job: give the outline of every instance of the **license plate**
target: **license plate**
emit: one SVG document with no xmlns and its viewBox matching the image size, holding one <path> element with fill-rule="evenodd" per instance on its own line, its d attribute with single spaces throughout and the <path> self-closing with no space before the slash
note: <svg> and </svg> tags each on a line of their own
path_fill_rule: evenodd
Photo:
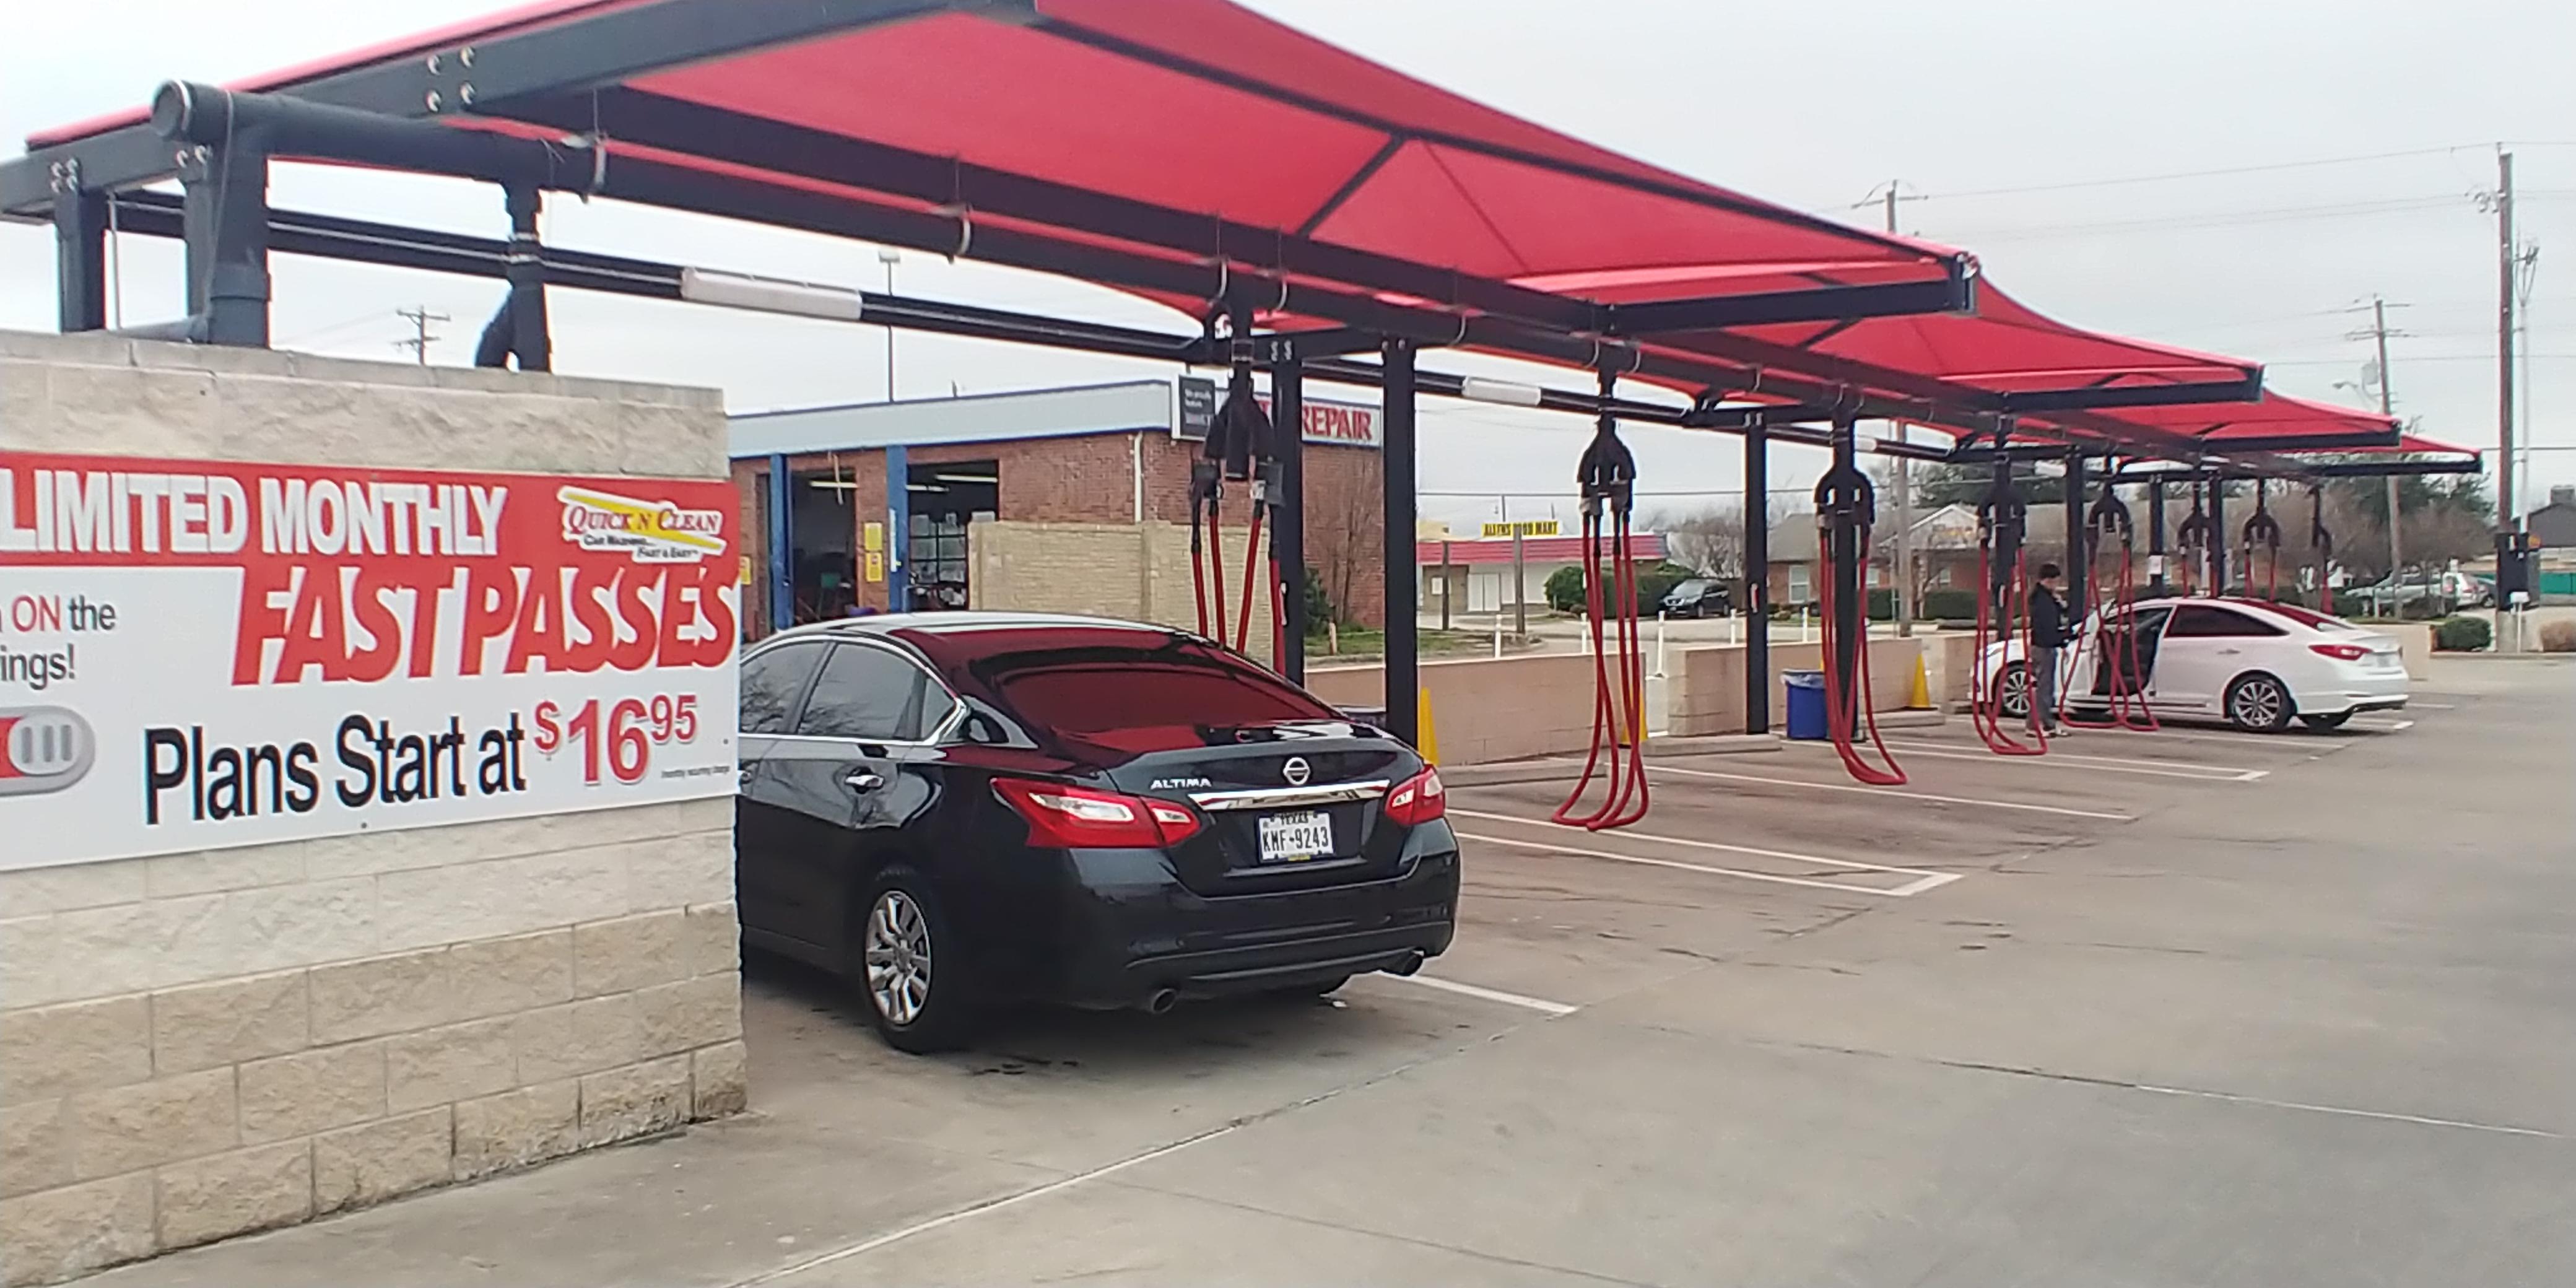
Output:
<svg viewBox="0 0 2576 1288">
<path fill-rule="evenodd" d="M 1330 853 L 1333 848 L 1330 816 L 1323 812 L 1303 812 L 1262 816 L 1258 820 L 1259 861 L 1266 864 L 1299 862 Z"/>
</svg>

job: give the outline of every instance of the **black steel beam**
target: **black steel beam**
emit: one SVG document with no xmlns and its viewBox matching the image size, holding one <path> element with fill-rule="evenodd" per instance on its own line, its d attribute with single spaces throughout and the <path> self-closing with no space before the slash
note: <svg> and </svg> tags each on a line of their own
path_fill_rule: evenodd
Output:
<svg viewBox="0 0 2576 1288">
<path fill-rule="evenodd" d="M 2148 475 L 2149 573 L 2148 592 L 2160 596 L 2167 592 L 2166 558 L 2167 540 L 2165 472 L 2156 472 Z M 2125 481 L 2122 476 L 2115 475 L 2113 482 Z"/>
<path fill-rule="evenodd" d="M 1948 275 L 1940 280 L 1868 285 L 1828 286 L 1799 290 L 1610 305 L 1610 328 L 1620 334 L 1632 336 L 1762 324 L 1849 320 L 1894 316 L 1972 312 L 1975 307 L 1977 277 L 1963 255 L 1947 262 Z"/>
<path fill-rule="evenodd" d="M 272 157 L 328 160 L 543 188 L 588 188 L 596 171 L 590 147 L 552 143 L 309 101 L 282 94 L 236 92 L 201 83 L 174 81 L 165 83 L 155 95 L 150 126 L 175 146 L 219 148 L 249 132 L 257 132 Z"/>
<path fill-rule="evenodd" d="M 521 372 L 546 371 L 551 369 L 551 351 L 542 249 L 537 230 L 542 196 L 534 185 L 513 184 L 506 190 L 505 206 L 512 228 L 505 266 L 505 278 L 510 284 L 511 351 Z"/>
<path fill-rule="evenodd" d="M 1414 596 L 1419 574 L 1414 562 L 1416 506 L 1416 416 L 1413 344 L 1403 339 L 1389 339 L 1384 345 L 1380 461 L 1383 505 L 1382 552 L 1385 727 L 1408 744 L 1419 746 L 1418 611 Z"/>
<path fill-rule="evenodd" d="M 443 116 L 474 110 L 481 103 L 532 94 L 567 93 L 615 83 L 641 73 L 717 59 L 937 12 L 969 9 L 1020 22 L 1035 17 L 1035 0 L 796 0 L 792 3 L 743 4 L 740 0 L 664 0 L 617 9 L 482 41 L 419 50 L 278 89 L 299 99 L 399 117 Z M 111 191 L 165 179 L 178 170 L 172 147 L 144 123 L 39 148 L 0 166 L 0 212 L 42 213 L 59 190 L 60 164 L 78 158 L 83 188 Z"/>
<path fill-rule="evenodd" d="M 2255 402 L 2263 395 L 2263 379 L 2260 367 L 2247 369 L 2247 374 L 2240 380 L 2146 385 L 2109 386 L 2003 393 L 2006 410 L 2018 415 L 2069 411 Z"/>
<path fill-rule="evenodd" d="M 81 192 L 57 203 L 52 214 L 57 246 L 58 329 L 65 333 L 104 329 L 108 321 L 106 260 L 107 204 L 101 193 Z"/>
<path fill-rule="evenodd" d="M 1337 358 L 1343 356 L 1381 351 L 1382 335 L 1354 327 L 1337 327 L 1332 329 L 1265 334 L 1257 338 L 1261 360 L 1266 363 Z"/>
<path fill-rule="evenodd" d="M 1282 676 L 1302 686 L 1305 676 L 1304 639 L 1309 627 L 1306 612 L 1305 502 L 1302 368 L 1294 359 L 1271 366 L 1272 424 L 1282 427 L 1276 441 L 1279 491 L 1272 528 L 1273 576 L 1282 581 L 1284 613 L 1280 626 L 1278 655 L 1273 661 Z"/>
<path fill-rule="evenodd" d="M 2069 622 L 2081 622 L 2088 611 L 2089 575 L 2091 562 L 2090 529 L 2086 508 L 2087 459 L 2082 452 L 2066 455 L 2062 489 L 2065 529 L 2065 582 Z"/>
<path fill-rule="evenodd" d="M 2222 439 L 2200 438 L 2201 450 L 2215 454 L 2298 452 L 2395 447 L 2402 441 L 2401 431 L 2392 427 L 2383 431 L 2355 431 L 2347 433 L 2299 435 L 2245 436 Z"/>
<path fill-rule="evenodd" d="M 1745 733 L 1764 736 L 1770 730 L 1769 582 L 1768 428 L 1758 420 L 1747 427 L 1743 436 L 1744 505 L 1742 515 L 1743 610 L 1745 614 Z"/>
</svg>

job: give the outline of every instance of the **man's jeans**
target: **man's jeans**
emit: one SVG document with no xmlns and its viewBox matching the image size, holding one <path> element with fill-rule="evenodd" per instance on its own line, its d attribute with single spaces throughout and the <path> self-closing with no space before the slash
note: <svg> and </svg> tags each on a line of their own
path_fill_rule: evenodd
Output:
<svg viewBox="0 0 2576 1288">
<path fill-rule="evenodd" d="M 2031 650 L 2030 675 L 2031 681 L 2030 690 L 2033 698 L 2032 719 L 2034 724 L 2053 731 L 2057 723 L 2057 697 L 2060 650 L 2054 647 L 2036 647 Z"/>
</svg>

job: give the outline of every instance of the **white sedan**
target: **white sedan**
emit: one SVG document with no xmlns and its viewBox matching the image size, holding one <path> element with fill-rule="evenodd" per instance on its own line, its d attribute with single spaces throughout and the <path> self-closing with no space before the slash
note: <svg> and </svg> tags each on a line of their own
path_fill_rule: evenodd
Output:
<svg viewBox="0 0 2576 1288">
<path fill-rule="evenodd" d="M 2103 661 L 2124 629 L 2135 629 L 2145 700 L 2158 718 L 2219 719 L 2251 731 L 2279 732 L 2295 719 L 2317 730 L 2335 728 L 2360 711 L 2401 709 L 2408 700 L 2408 677 L 2397 640 L 2300 607 L 2250 599 L 2175 597 L 2139 601 L 2132 610 L 2114 611 L 2106 638 L 2102 613 L 2089 616 L 2073 645 L 2059 651 L 2060 691 L 2069 709 L 2099 719 L 2109 706 L 2112 679 Z M 2027 718 L 2030 684 L 2019 636 L 1987 648 L 1980 664 L 2009 717 Z M 2118 677 L 2125 692 L 2141 688 L 2123 661 Z"/>
</svg>

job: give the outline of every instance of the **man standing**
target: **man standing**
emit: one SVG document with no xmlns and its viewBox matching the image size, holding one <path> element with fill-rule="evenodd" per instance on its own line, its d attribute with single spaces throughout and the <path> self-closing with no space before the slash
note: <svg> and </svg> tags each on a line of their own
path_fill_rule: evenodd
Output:
<svg viewBox="0 0 2576 1288">
<path fill-rule="evenodd" d="M 2062 597 L 2063 574 L 2056 563 L 2041 564 L 2030 598 L 2030 655 L 2028 667 L 2032 725 L 2050 736 L 2058 736 L 2058 689 L 2061 649 L 2071 641 L 2066 605 Z"/>
</svg>

